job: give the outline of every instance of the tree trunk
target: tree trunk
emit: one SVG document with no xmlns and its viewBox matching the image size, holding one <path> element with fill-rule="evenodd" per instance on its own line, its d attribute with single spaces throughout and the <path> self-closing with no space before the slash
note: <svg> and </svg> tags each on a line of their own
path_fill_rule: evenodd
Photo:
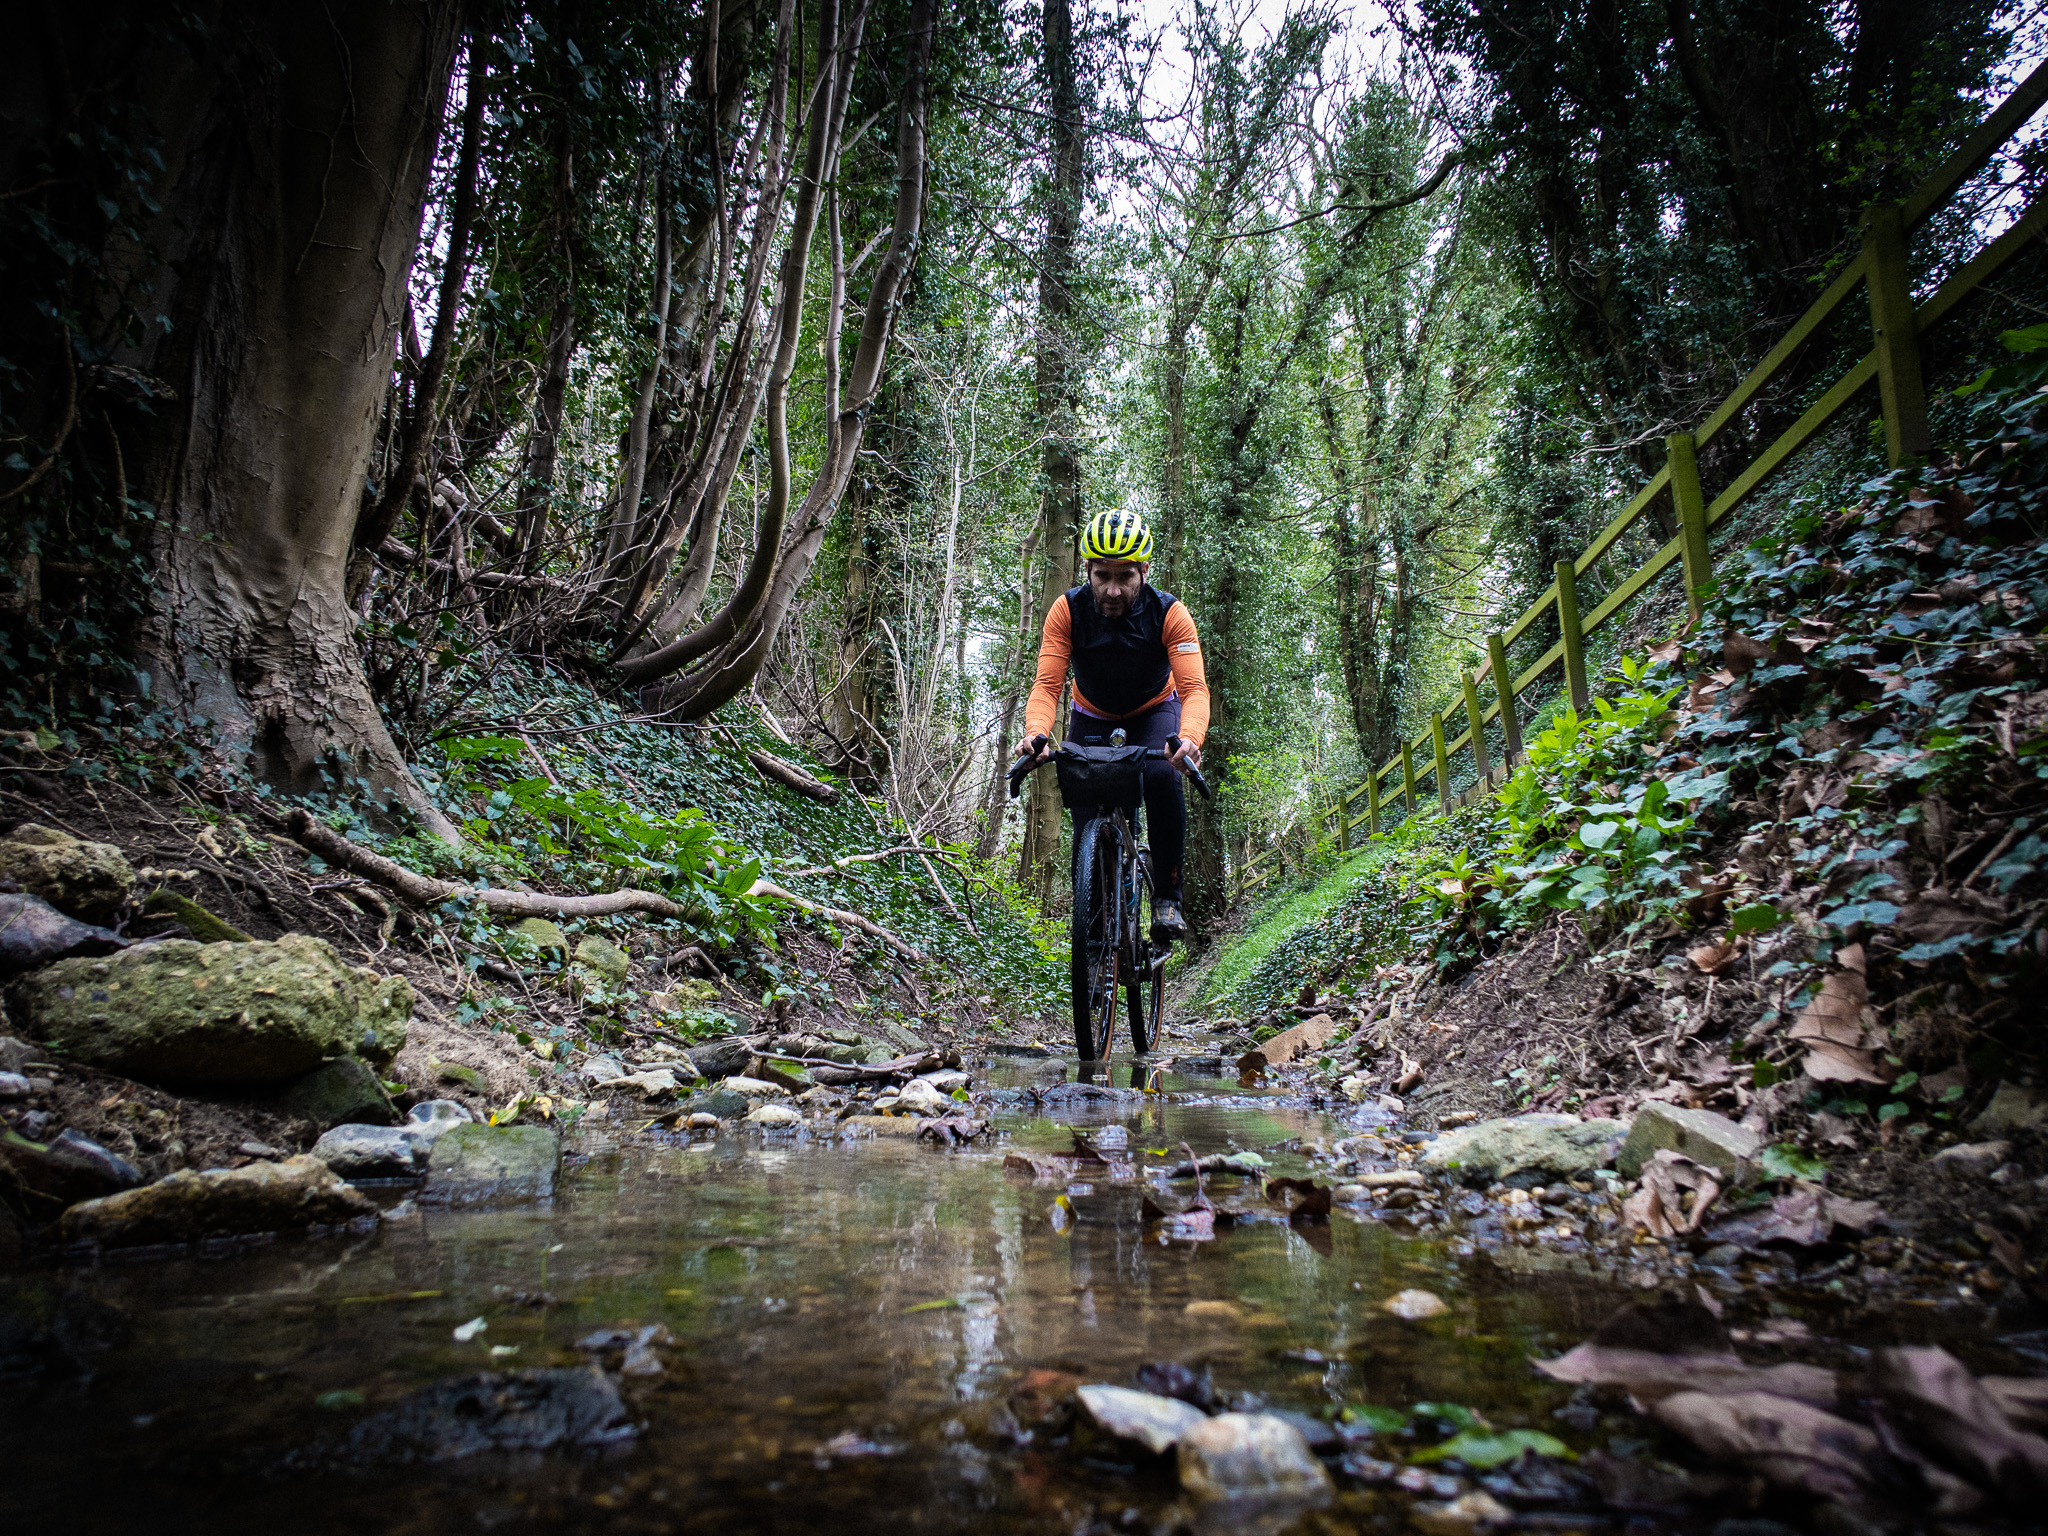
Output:
<svg viewBox="0 0 2048 1536">
<path fill-rule="evenodd" d="M 1075 247 L 1085 193 L 1086 139 L 1076 68 L 1072 10 L 1068 0 L 1043 0 L 1042 37 L 1053 122 L 1045 242 L 1040 268 L 1036 346 L 1036 412 L 1044 439 L 1038 547 L 1044 560 L 1040 616 L 1076 581 L 1076 546 L 1082 509 L 1078 397 L 1081 379 L 1072 327 Z M 1062 802 L 1052 775 L 1040 772 L 1029 779 L 1029 798 L 1020 864 L 1020 882 L 1035 893 L 1041 910 L 1049 909 L 1062 872 L 1057 856 L 1063 833 Z"/>
<path fill-rule="evenodd" d="M 356 650 L 343 584 L 379 413 L 383 403 L 458 33 L 453 0 L 320 7 L 231 6 L 213 30 L 224 51 L 188 140 L 168 155 L 154 245 L 165 253 L 169 331 L 146 342 L 135 366 L 177 381 L 184 397 L 164 415 L 146 467 L 160 515 L 155 604 L 145 643 L 154 687 L 262 778 L 294 791 L 353 789 L 360 780 L 414 808 L 446 836 L 454 832 L 421 795 L 370 697 Z"/>
</svg>

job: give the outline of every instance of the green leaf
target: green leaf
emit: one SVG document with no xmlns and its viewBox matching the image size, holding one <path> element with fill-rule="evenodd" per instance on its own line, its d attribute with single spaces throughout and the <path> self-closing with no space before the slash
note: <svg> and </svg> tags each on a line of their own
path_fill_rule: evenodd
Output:
<svg viewBox="0 0 2048 1536">
<path fill-rule="evenodd" d="M 1910 1106 L 1902 1101 L 1892 1101 L 1881 1106 L 1877 1112 L 1877 1119 L 1881 1124 L 1911 1113 Z"/>
<path fill-rule="evenodd" d="M 2048 350 L 2048 322 L 2000 333 L 1999 342 L 2009 351 L 2020 354 Z"/>
<path fill-rule="evenodd" d="M 1622 830 L 1620 822 L 1593 822 L 1582 826 L 1578 833 L 1579 840 L 1587 849 L 1600 850 Z"/>
<path fill-rule="evenodd" d="M 1773 931 L 1784 919 L 1784 914 L 1770 903 L 1758 903 L 1737 908 L 1730 916 L 1730 935 L 1735 936 Z"/>
<path fill-rule="evenodd" d="M 1458 1432 L 1481 1427 L 1481 1420 L 1473 1410 L 1457 1403 L 1432 1401 L 1414 1403 L 1412 1411 L 1416 1417 L 1435 1420 Z"/>
<path fill-rule="evenodd" d="M 1411 1416 L 1395 1408 L 1376 1405 L 1350 1405 L 1343 1409 L 1340 1416 L 1346 1423 L 1363 1423 L 1379 1434 L 1392 1435 L 1400 1433 L 1408 1427 Z"/>
<path fill-rule="evenodd" d="M 1558 1439 L 1544 1432 L 1523 1429 L 1497 1432 L 1468 1429 L 1437 1445 L 1414 1453 L 1409 1459 L 1413 1463 L 1431 1463 L 1454 1459 L 1480 1471 L 1489 1470 L 1512 1461 L 1529 1452 L 1542 1456 L 1575 1459 L 1573 1453 Z"/>
<path fill-rule="evenodd" d="M 1774 1178 L 1797 1178 L 1813 1180 L 1823 1177 L 1827 1171 L 1827 1165 L 1821 1160 L 1803 1152 L 1789 1143 L 1780 1143 L 1765 1148 L 1759 1157 L 1759 1164 L 1767 1176 Z"/>
</svg>

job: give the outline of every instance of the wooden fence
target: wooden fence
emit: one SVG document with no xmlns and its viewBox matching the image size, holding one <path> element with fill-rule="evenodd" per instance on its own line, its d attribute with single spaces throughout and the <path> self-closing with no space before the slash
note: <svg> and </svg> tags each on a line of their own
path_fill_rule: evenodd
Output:
<svg viewBox="0 0 2048 1536">
<path fill-rule="evenodd" d="M 1878 384 L 1888 454 L 1893 467 L 1930 449 L 1919 339 L 1954 313 L 1964 299 L 2004 268 L 2048 227 L 2048 201 L 2030 202 L 2023 215 L 1916 306 L 1909 285 L 1905 242 L 2030 119 L 2048 97 L 2048 63 L 2036 69 L 1948 160 L 1900 204 L 1876 204 L 1865 210 L 1859 252 L 1770 352 L 1694 432 L 1667 436 L 1667 462 L 1574 560 L 1558 561 L 1552 585 L 1506 630 L 1486 636 L 1491 702 L 1483 702 L 1479 677 L 1461 673 L 1461 696 L 1432 713 L 1430 726 L 1307 822 L 1335 832 L 1340 850 L 1350 849 L 1362 799 L 1368 835 L 1378 833 L 1392 779 L 1409 815 L 1417 810 L 1421 781 L 1431 777 L 1443 811 L 1451 811 L 1451 756 L 1469 745 L 1480 786 L 1505 773 L 1523 751 L 1517 699 L 1557 666 L 1563 668 L 1563 690 L 1578 712 L 1591 706 L 1584 651 L 1586 638 L 1616 617 L 1672 565 L 1680 563 L 1689 606 L 1696 616 L 1714 573 L 1710 534 L 1871 384 Z M 1868 291 L 1873 348 L 1709 502 L 1701 482 L 1696 458 L 1860 289 Z M 1667 495 L 1679 532 L 1584 615 L 1580 610 L 1580 578 Z M 1561 638 L 1508 686 L 1508 649 L 1549 611 L 1555 614 Z M 1271 849 L 1234 861 L 1236 901 L 1272 882 L 1281 855 Z M 1492 765 L 1485 727 L 1499 718 L 1506 760 Z M 1462 709 L 1466 726 L 1455 738 L 1447 735 L 1446 714 Z"/>
</svg>

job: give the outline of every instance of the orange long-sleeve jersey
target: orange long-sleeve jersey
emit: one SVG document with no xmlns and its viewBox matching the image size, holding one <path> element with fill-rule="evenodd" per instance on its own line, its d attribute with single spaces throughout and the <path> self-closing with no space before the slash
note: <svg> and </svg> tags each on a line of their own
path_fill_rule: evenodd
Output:
<svg viewBox="0 0 2048 1536">
<path fill-rule="evenodd" d="M 1211 714 L 1198 633 L 1185 604 L 1171 598 L 1159 628 L 1168 671 L 1166 684 L 1142 703 L 1119 714 L 1090 702 L 1077 669 L 1072 693 L 1078 709 L 1103 720 L 1131 719 L 1178 694 L 1182 711 L 1178 735 L 1199 748 Z M 1035 677 L 1026 708 L 1026 735 L 1050 733 L 1056 717 L 1060 695 L 1075 660 L 1070 596 L 1065 594 L 1053 602 L 1045 618 Z M 1141 648 L 1120 652 L 1135 665 L 1148 664 Z M 1156 667 L 1156 652 L 1149 664 Z"/>
</svg>

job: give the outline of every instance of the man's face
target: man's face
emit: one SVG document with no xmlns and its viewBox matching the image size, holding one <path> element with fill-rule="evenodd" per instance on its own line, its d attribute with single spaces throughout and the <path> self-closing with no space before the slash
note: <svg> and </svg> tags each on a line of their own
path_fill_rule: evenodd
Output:
<svg viewBox="0 0 2048 1536">
<path fill-rule="evenodd" d="M 1092 558 L 1088 563 L 1088 577 L 1092 598 L 1099 613 L 1108 618 L 1121 617 L 1128 613 L 1145 581 L 1147 565 L 1135 562 Z"/>
</svg>

